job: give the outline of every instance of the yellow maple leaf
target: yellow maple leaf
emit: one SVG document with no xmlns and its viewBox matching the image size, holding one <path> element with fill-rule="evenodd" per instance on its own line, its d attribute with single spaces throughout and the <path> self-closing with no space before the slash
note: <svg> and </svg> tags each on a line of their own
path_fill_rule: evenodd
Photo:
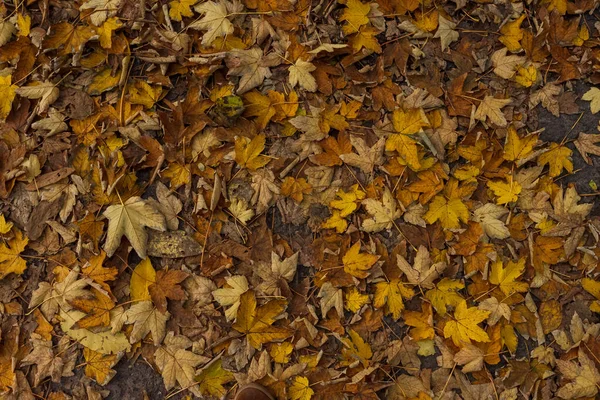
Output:
<svg viewBox="0 0 600 400">
<path fill-rule="evenodd" d="M 600 313 L 600 282 L 594 280 L 589 278 L 582 278 L 582 286 L 585 290 L 591 294 L 597 299 L 592 302 L 590 306 L 590 310 L 597 313 Z"/>
<path fill-rule="evenodd" d="M 464 288 L 464 284 L 457 280 L 453 280 L 446 278 L 444 278 L 436 284 L 436 288 L 430 290 L 426 292 L 425 297 L 430 301 L 437 312 L 442 316 L 446 314 L 447 310 L 447 306 L 455 307 L 464 299 L 456 292 Z"/>
<path fill-rule="evenodd" d="M 31 24 L 31 19 L 30 15 L 24 15 L 18 12 L 17 17 L 17 24 L 19 31 L 19 36 L 29 36 L 30 32 Z"/>
<path fill-rule="evenodd" d="M 344 308 L 355 313 L 359 311 L 363 306 L 369 302 L 369 296 L 365 294 L 360 293 L 360 291 L 355 287 L 351 287 L 345 291 L 344 295 L 345 301 Z"/>
<path fill-rule="evenodd" d="M 558 143 L 551 143 L 548 151 L 540 155 L 537 162 L 539 166 L 549 165 L 549 177 L 555 177 L 560 175 L 563 169 L 566 169 L 569 173 L 573 173 L 573 164 L 571 158 L 572 150 L 565 146 Z"/>
<path fill-rule="evenodd" d="M 436 30 L 438 26 L 439 12 L 435 9 L 427 11 L 416 10 L 415 15 L 414 25 L 418 27 L 421 30 L 427 32 L 432 32 Z"/>
<path fill-rule="evenodd" d="M 517 161 L 525 158 L 533 152 L 533 148 L 537 141 L 538 137 L 536 134 L 527 136 L 522 139 L 519 136 L 515 128 L 511 125 L 508 129 L 506 143 L 504 150 L 503 159 L 510 161 Z"/>
<path fill-rule="evenodd" d="M 182 165 L 177 162 L 170 163 L 168 168 L 161 173 L 162 176 L 170 180 L 170 187 L 173 191 L 183 185 L 189 184 L 191 181 L 191 174 L 190 167 L 186 165 Z"/>
<path fill-rule="evenodd" d="M 119 360 L 121 356 L 114 354 L 103 354 L 92 350 L 84 346 L 83 355 L 86 361 L 85 364 L 85 375 L 94 380 L 100 385 L 104 385 L 108 383 L 117 372 L 111 369 Z"/>
<path fill-rule="evenodd" d="M 421 340 L 434 339 L 435 333 L 433 326 L 433 317 L 431 305 L 423 302 L 423 312 L 413 311 L 407 311 L 403 313 L 404 320 L 407 325 L 413 327 L 410 331 L 410 335 L 412 339 L 417 341 Z"/>
<path fill-rule="evenodd" d="M 282 182 L 281 189 L 281 194 L 292 198 L 298 203 L 302 202 L 305 194 L 310 194 L 312 191 L 312 186 L 307 182 L 305 178 L 296 178 L 289 176 Z"/>
<path fill-rule="evenodd" d="M 234 380 L 234 375 L 230 372 L 222 368 L 222 359 L 219 358 L 203 368 L 195 378 L 196 382 L 198 382 L 198 388 L 202 394 L 212 396 L 216 398 L 222 398 L 226 395 L 227 391 L 222 385 Z"/>
<path fill-rule="evenodd" d="M 313 397 L 314 392 L 310 385 L 308 378 L 301 376 L 296 376 L 288 389 L 288 395 L 290 400 L 309 400 Z"/>
<path fill-rule="evenodd" d="M 235 160 L 240 167 L 245 167 L 251 170 L 255 170 L 266 165 L 270 161 L 269 157 L 260 154 L 265 148 L 265 134 L 260 134 L 255 136 L 252 140 L 246 137 L 236 137 L 235 142 Z"/>
<path fill-rule="evenodd" d="M 131 104 L 138 104 L 142 105 L 146 108 L 151 108 L 160 99 L 162 92 L 162 88 L 159 86 L 154 86 L 154 87 L 143 81 L 137 80 L 133 85 L 129 85 L 128 88 L 129 99 Z"/>
<path fill-rule="evenodd" d="M 277 326 L 272 325 L 280 314 L 285 310 L 287 303 L 284 299 L 274 299 L 261 306 L 257 307 L 257 302 L 256 297 L 253 291 L 249 290 L 244 293 L 240 296 L 240 305 L 237 312 L 237 317 L 235 322 L 232 327 L 239 332 L 245 334 L 249 344 L 256 349 L 260 349 L 261 345 L 265 343 L 282 340 L 288 337 L 292 334 L 291 330 L 285 327 Z"/>
<path fill-rule="evenodd" d="M 0 76 L 0 121 L 2 121 L 7 117 L 10 112 L 15 95 L 16 97 L 16 92 L 17 86 L 12 84 L 11 83 L 12 76 L 10 74 L 5 76 Z"/>
<path fill-rule="evenodd" d="M 289 342 L 280 343 L 271 345 L 269 350 L 269 354 L 273 360 L 277 363 L 285 364 L 289 362 L 291 353 L 294 349 L 294 345 Z"/>
<path fill-rule="evenodd" d="M 449 338 L 451 337 L 455 345 L 459 347 L 472 341 L 481 342 L 489 342 L 490 339 L 488 335 L 478 324 L 483 321 L 489 316 L 490 312 L 478 309 L 477 307 L 468 307 L 466 301 L 462 300 L 457 306 L 454 312 L 454 320 L 448 321 L 444 327 L 444 337 Z"/>
<path fill-rule="evenodd" d="M 245 103 L 244 116 L 249 117 L 257 117 L 256 121 L 260 129 L 264 129 L 272 118 L 276 114 L 276 110 L 272 103 L 270 96 L 264 96 L 259 92 L 255 90 L 244 94 L 243 96 Z"/>
<path fill-rule="evenodd" d="M 496 260 L 492 265 L 489 281 L 494 285 L 498 285 L 502 292 L 507 296 L 517 292 L 526 292 L 530 286 L 525 282 L 519 282 L 515 281 L 518 277 L 522 275 L 525 269 L 525 258 L 521 258 L 518 262 L 509 261 L 505 269 L 501 260 Z"/>
<path fill-rule="evenodd" d="M 198 0 L 175 0 L 169 2 L 169 16 L 172 20 L 180 22 L 183 17 L 192 17 L 194 14 L 190 7 L 194 5 Z"/>
<path fill-rule="evenodd" d="M 341 340 L 345 347 L 342 351 L 342 359 L 341 365 L 354 367 L 356 364 L 361 363 L 365 368 L 369 366 L 369 361 L 373 355 L 371 347 L 357 332 L 350 328 L 349 333 L 350 339 L 346 338 L 342 338 Z"/>
<path fill-rule="evenodd" d="M 368 15 L 371 9 L 369 4 L 364 4 L 359 0 L 348 0 L 346 3 L 346 7 L 343 11 L 339 19 L 341 21 L 345 21 L 347 22 L 342 28 L 344 34 L 348 35 L 359 31 L 360 27 L 369 23 Z"/>
<path fill-rule="evenodd" d="M 26 268 L 26 262 L 20 255 L 27 245 L 30 240 L 22 234 L 19 230 L 15 230 L 15 236 L 6 243 L 0 243 L 0 280 L 12 272 L 18 275 L 22 274 Z"/>
<path fill-rule="evenodd" d="M 353 53 L 357 53 L 364 48 L 372 51 L 376 53 L 381 53 L 382 49 L 376 36 L 381 32 L 375 28 L 368 26 L 364 26 L 366 27 L 361 27 L 359 31 L 349 39 L 349 43 L 352 49 L 353 49 Z"/>
<path fill-rule="evenodd" d="M 543 4 L 547 4 L 548 11 L 551 12 L 555 10 L 561 15 L 565 15 L 567 10 L 567 0 L 543 0 L 542 2 Z"/>
<path fill-rule="evenodd" d="M 336 192 L 336 195 L 341 199 L 337 200 L 333 200 L 328 204 L 333 208 L 339 210 L 340 216 L 343 217 L 349 216 L 351 214 L 358 208 L 358 201 L 365 199 L 366 194 L 364 191 L 360 190 L 358 184 L 354 184 L 349 190 L 351 191 L 345 192 L 341 189 Z"/>
<path fill-rule="evenodd" d="M 110 49 L 112 46 L 112 33 L 123 25 L 118 17 L 111 17 L 104 22 L 98 29 L 98 33 L 101 46 L 106 49 Z"/>
<path fill-rule="evenodd" d="M 398 109 L 394 110 L 392 118 L 393 125 L 396 132 L 407 135 L 411 135 L 420 132 L 423 127 L 430 126 L 426 116 L 421 108 L 411 108 L 409 109 Z"/>
<path fill-rule="evenodd" d="M 505 45 L 509 51 L 514 52 L 518 52 L 522 47 L 520 41 L 524 35 L 521 25 L 526 16 L 524 14 L 514 21 L 508 22 L 500 29 L 501 36 L 498 40 Z"/>
<path fill-rule="evenodd" d="M 493 191 L 495 196 L 497 196 L 496 200 L 497 204 L 506 204 L 512 202 L 516 202 L 518 199 L 518 195 L 521 193 L 522 187 L 517 181 L 513 180 L 512 176 L 508 178 L 508 182 L 500 181 L 488 181 L 487 186 Z"/>
<path fill-rule="evenodd" d="M 455 229 L 460 228 L 460 221 L 466 223 L 469 218 L 469 211 L 463 202 L 459 199 L 455 198 L 447 200 L 444 195 L 437 195 L 429 205 L 429 209 L 422 218 L 430 224 L 431 224 L 439 220 L 443 228 L 448 229 Z"/>
<path fill-rule="evenodd" d="M 537 68 L 532 64 L 527 67 L 517 67 L 517 73 L 515 77 L 515 81 L 519 84 L 524 87 L 530 87 L 536 83 L 538 74 L 537 73 Z"/>
<path fill-rule="evenodd" d="M 385 150 L 388 151 L 397 151 L 406 164 L 413 170 L 420 170 L 422 166 L 418 155 L 417 142 L 409 136 L 404 134 L 392 134 L 386 139 Z"/>
<path fill-rule="evenodd" d="M 321 227 L 325 229 L 335 229 L 337 233 L 341 233 L 345 232 L 348 226 L 348 222 L 343 218 L 341 216 L 341 212 L 338 210 L 333 210 L 331 216 L 326 220 L 322 223 Z"/>
<path fill-rule="evenodd" d="M 349 274 L 358 278 L 365 278 L 369 275 L 368 270 L 376 263 L 379 258 L 379 256 L 366 253 L 360 253 L 360 242 L 356 242 L 345 254 L 342 259 L 344 267 L 344 271 Z"/>
<path fill-rule="evenodd" d="M 148 287 L 156 282 L 156 272 L 151 263 L 150 259 L 146 258 L 137 265 L 132 274 L 130 282 L 130 296 L 132 301 L 136 301 L 151 300 L 151 298 Z"/>
<path fill-rule="evenodd" d="M 4 214 L 0 214 L 0 234 L 4 234 L 9 233 L 13 226 L 13 223 L 11 222 L 7 222 L 5 218 Z"/>
<path fill-rule="evenodd" d="M 400 318 L 400 314 L 404 307 L 403 298 L 411 298 L 414 294 L 413 289 L 404 285 L 399 279 L 394 279 L 389 282 L 380 282 L 375 284 L 376 290 L 373 305 L 377 308 L 381 308 L 385 306 L 387 314 L 392 314 L 393 318 L 397 320 Z"/>
</svg>

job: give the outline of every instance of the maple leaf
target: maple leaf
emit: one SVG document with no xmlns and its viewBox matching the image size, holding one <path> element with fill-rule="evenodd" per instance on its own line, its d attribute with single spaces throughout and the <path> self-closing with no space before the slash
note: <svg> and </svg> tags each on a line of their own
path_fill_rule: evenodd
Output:
<svg viewBox="0 0 600 400">
<path fill-rule="evenodd" d="M 115 376 L 116 372 L 111 368 L 120 360 L 121 356 L 117 354 L 110 354 L 108 355 L 96 352 L 84 346 L 83 355 L 86 361 L 85 364 L 85 372 L 86 376 L 96 381 L 99 385 L 104 386 Z"/>
<path fill-rule="evenodd" d="M 438 19 L 438 27 L 437 31 L 434 36 L 434 38 L 440 38 L 442 52 L 446 50 L 450 44 L 459 39 L 459 33 L 453 29 L 457 28 L 456 27 L 456 23 L 443 17 L 442 14 L 439 14 Z"/>
<path fill-rule="evenodd" d="M 348 35 L 357 32 L 360 27 L 369 23 L 368 15 L 371 9 L 369 4 L 364 4 L 359 0 L 349 0 L 346 2 L 346 6 L 339 18 L 340 21 L 345 21 L 347 22 L 342 28 L 344 34 Z"/>
<path fill-rule="evenodd" d="M 487 186 L 493 191 L 495 196 L 497 196 L 496 200 L 497 204 L 506 204 L 511 202 L 515 202 L 518 200 L 518 196 L 521 192 L 522 188 L 520 184 L 515 180 L 514 181 L 512 176 L 508 178 L 508 182 L 498 181 L 488 181 Z"/>
<path fill-rule="evenodd" d="M 592 302 L 590 306 L 590 310 L 597 313 L 600 313 L 600 282 L 594 280 L 586 277 L 587 278 L 583 278 L 581 283 L 583 288 L 584 289 L 591 294 L 597 299 Z"/>
<path fill-rule="evenodd" d="M 230 306 L 225 312 L 226 317 L 228 321 L 233 320 L 237 314 L 240 304 L 240 296 L 250 289 L 246 277 L 238 275 L 238 276 L 225 277 L 226 284 L 231 288 L 225 288 L 217 289 L 212 292 L 212 295 L 217 302 L 223 307 Z"/>
<path fill-rule="evenodd" d="M 501 109 L 502 108 L 510 103 L 511 103 L 511 99 L 497 99 L 492 96 L 486 96 L 479 104 L 473 117 L 478 120 L 485 122 L 487 118 L 488 121 L 500 127 L 505 127 L 508 123 Z"/>
<path fill-rule="evenodd" d="M 444 327 L 444 337 L 449 338 L 451 337 L 455 345 L 459 346 L 471 343 L 471 341 L 482 342 L 489 342 L 490 338 L 486 332 L 477 325 L 488 317 L 491 312 L 472 307 L 468 308 L 466 301 L 462 300 L 456 307 L 454 314 L 454 320 L 448 321 Z"/>
<path fill-rule="evenodd" d="M 463 283 L 459 281 L 446 278 L 444 278 L 436 284 L 436 288 L 427 291 L 425 295 L 427 299 L 429 299 L 436 310 L 441 316 L 445 315 L 447 311 L 447 306 L 455 307 L 464 300 L 457 292 L 465 287 Z"/>
<path fill-rule="evenodd" d="M 366 194 L 361 190 L 359 188 L 358 184 L 356 184 L 351 187 L 349 192 L 345 192 L 341 189 L 336 192 L 336 196 L 340 198 L 340 200 L 332 200 L 329 204 L 329 206 L 335 209 L 339 210 L 340 217 L 346 217 L 353 213 L 358 207 L 358 201 L 363 200 Z"/>
<path fill-rule="evenodd" d="M 473 220 L 479 223 L 486 235 L 487 235 L 491 238 L 498 239 L 504 239 L 510 236 L 510 232 L 504 223 L 499 218 L 510 212 L 505 208 L 492 203 L 488 203 L 476 209 L 473 214 Z"/>
<path fill-rule="evenodd" d="M 162 172 L 162 176 L 170 180 L 170 184 L 171 190 L 175 190 L 181 186 L 189 184 L 191 181 L 191 172 L 189 167 L 185 165 L 182 165 L 176 162 L 172 162 L 174 163 L 170 163 L 168 168 Z"/>
<path fill-rule="evenodd" d="M 537 143 L 538 135 L 529 135 L 522 139 L 518 135 L 516 129 L 511 125 L 508 129 L 506 143 L 504 150 L 503 159 L 510 161 L 517 161 L 526 158 L 533 150 L 534 145 Z"/>
<path fill-rule="evenodd" d="M 559 176 L 563 169 L 566 169 L 569 173 L 573 173 L 573 164 L 571 158 L 572 150 L 565 146 L 558 143 L 551 143 L 548 150 L 539 156 L 537 161 L 538 165 L 543 166 L 547 164 L 549 165 L 549 176 L 554 177 Z"/>
<path fill-rule="evenodd" d="M 129 96 L 129 101 L 133 104 L 138 104 L 142 105 L 146 108 L 152 108 L 156 102 L 160 99 L 162 92 L 162 88 L 159 86 L 152 87 L 147 82 L 137 80 L 133 85 L 129 85 L 127 88 Z"/>
<path fill-rule="evenodd" d="M 600 142 L 600 134 L 586 134 L 581 132 L 578 137 L 574 142 L 574 144 L 584 160 L 585 160 L 587 164 L 592 164 L 592 160 L 589 156 L 589 154 L 600 156 L 600 147 L 596 143 Z"/>
<path fill-rule="evenodd" d="M 48 131 L 45 135 L 45 137 L 49 137 L 56 134 L 66 131 L 68 129 L 68 125 L 65 122 L 66 116 L 63 114 L 53 109 L 48 112 L 48 117 L 37 121 L 32 124 L 33 129 L 47 130 Z"/>
<path fill-rule="evenodd" d="M 356 242 L 345 254 L 342 259 L 344 267 L 344 271 L 349 274 L 358 278 L 365 278 L 369 275 L 368 270 L 376 263 L 379 258 L 379 256 L 366 253 L 360 253 L 360 242 Z"/>
<path fill-rule="evenodd" d="M 447 264 L 443 262 L 432 263 L 429 252 L 425 246 L 419 246 L 419 247 L 415 256 L 413 266 L 411 266 L 405 258 L 400 255 L 397 256 L 397 264 L 399 268 L 406 276 L 409 282 L 417 285 L 421 287 L 429 289 L 434 287 L 434 283 L 433 283 L 446 268 Z"/>
<path fill-rule="evenodd" d="M 244 225 L 254 216 L 254 211 L 248 208 L 248 205 L 245 200 L 235 197 L 230 199 L 230 204 L 228 208 L 232 215 L 239 221 Z"/>
<path fill-rule="evenodd" d="M 86 288 L 92 281 L 88 278 L 78 279 L 79 272 L 79 268 L 73 268 L 61 282 L 56 282 L 52 285 L 46 282 L 41 282 L 38 288 L 33 292 L 29 306 L 31 308 L 39 306 L 45 317 L 51 319 L 59 310 L 71 310 L 69 302 L 77 298 L 89 298 L 94 295 Z"/>
<path fill-rule="evenodd" d="M 81 52 L 83 50 L 83 46 L 95 35 L 95 31 L 92 27 L 85 25 L 74 26 L 66 22 L 61 22 L 52 26 L 50 35 L 46 36 L 43 43 L 44 48 L 58 48 L 64 46 L 57 54 L 64 55 Z M 85 3 L 89 5 L 101 3 L 104 0 L 100 0 L 96 1 L 92 1 Z M 99 18 L 103 13 L 92 13 L 92 15 L 98 14 Z M 98 22 L 102 23 L 103 21 Z"/>
<path fill-rule="evenodd" d="M 560 86 L 555 85 L 551 83 L 548 83 L 542 88 L 532 93 L 529 99 L 529 104 L 532 109 L 541 103 L 544 108 L 551 112 L 554 116 L 558 117 L 560 114 L 560 109 L 558 101 L 559 100 L 555 97 L 560 94 L 561 90 Z"/>
<path fill-rule="evenodd" d="M 161 270 L 156 273 L 155 282 L 148 286 L 148 290 L 153 302 L 161 313 L 165 313 L 167 308 L 167 298 L 174 300 L 182 300 L 186 299 L 186 294 L 180 286 L 179 284 L 185 280 L 189 275 L 183 271 L 177 270 Z"/>
<path fill-rule="evenodd" d="M 224 0 L 218 0 L 217 2 L 213 1 L 208 1 L 197 5 L 193 8 L 199 13 L 204 15 L 202 18 L 188 25 L 188 28 L 206 31 L 202 37 L 201 45 L 205 46 L 210 45 L 215 39 L 234 33 L 234 25 L 227 19 L 230 15 L 228 8 L 233 8 L 233 5 Z"/>
<path fill-rule="evenodd" d="M 147 227 L 160 231 L 166 231 L 166 224 L 164 216 L 157 211 L 144 200 L 135 196 L 130 198 L 125 203 L 110 206 L 104 211 L 103 215 L 109 220 L 107 236 L 104 246 L 104 250 L 109 258 L 112 256 L 117 248 L 120 244 L 122 236 L 125 235 L 138 255 L 143 259 L 146 258 L 146 251 L 147 233 L 144 228 Z"/>
<path fill-rule="evenodd" d="M 20 255 L 24 250 L 30 240 L 22 234 L 19 230 L 15 230 L 15 234 L 14 238 L 0 244 L 0 279 L 12 273 L 19 275 L 23 274 L 27 266 L 26 262 Z"/>
<path fill-rule="evenodd" d="M 344 306 L 346 309 L 355 313 L 359 311 L 363 305 L 368 304 L 370 299 L 368 295 L 360 293 L 357 288 L 353 287 L 348 290 L 344 294 L 345 301 Z"/>
<path fill-rule="evenodd" d="M 85 317 L 77 321 L 74 326 L 75 329 L 83 328 L 87 329 L 100 326 L 109 326 L 110 322 L 110 312 L 116 304 L 105 294 L 96 289 L 92 289 L 92 293 L 94 297 L 76 298 L 70 301 L 72 306 L 86 313 Z"/>
<path fill-rule="evenodd" d="M 600 89 L 596 88 L 597 87 L 592 87 L 582 96 L 582 100 L 586 101 L 590 101 L 590 111 L 594 114 L 600 111 Z"/>
<path fill-rule="evenodd" d="M 312 63 L 303 60 L 299 58 L 293 65 L 289 67 L 289 82 L 292 88 L 298 85 L 306 90 L 311 92 L 315 92 L 317 88 L 317 83 L 314 77 L 309 73 L 317 69 Z"/>
<path fill-rule="evenodd" d="M 339 317 L 342 318 L 344 314 L 343 308 L 343 291 L 339 288 L 334 287 L 331 282 L 325 282 L 321 287 L 318 296 L 320 299 L 320 303 L 321 313 L 323 317 L 326 317 L 328 313 L 331 308 L 335 308 L 337 312 Z"/>
<path fill-rule="evenodd" d="M 515 280 L 522 275 L 525 269 L 525 260 L 527 259 L 523 258 L 516 262 L 509 261 L 505 269 L 501 260 L 495 261 L 492 265 L 491 273 L 489 279 L 490 283 L 498 285 L 503 293 L 507 296 L 509 296 L 517 292 L 526 292 L 530 286 L 524 282 L 516 282 Z"/>
<path fill-rule="evenodd" d="M 484 362 L 484 358 L 485 354 L 480 348 L 475 346 L 471 344 L 467 344 L 454 356 L 453 361 L 459 365 L 463 366 L 462 371 L 464 373 L 479 371 L 483 368 Z"/>
<path fill-rule="evenodd" d="M 117 331 L 121 328 L 120 326 L 113 332 L 109 330 L 92 331 L 87 329 L 74 329 L 73 327 L 78 321 L 86 316 L 86 314 L 74 309 L 67 311 L 62 307 L 59 315 L 62 321 L 60 326 L 63 331 L 67 335 L 91 350 L 104 354 L 117 354 L 125 351 L 129 351 L 131 347 L 127 339 L 123 333 Z"/>
<path fill-rule="evenodd" d="M 281 295 L 280 284 L 292 281 L 297 269 L 298 259 L 299 253 L 297 252 L 287 258 L 281 259 L 276 252 L 272 252 L 270 265 L 266 263 L 260 263 L 256 272 L 264 281 L 259 285 L 257 289 L 269 295 Z"/>
<path fill-rule="evenodd" d="M 509 305 L 503 302 L 499 302 L 497 298 L 492 296 L 479 304 L 478 308 L 490 312 L 487 322 L 491 326 L 495 325 L 499 321 L 501 317 L 505 317 L 507 321 L 509 321 L 512 313 Z"/>
<path fill-rule="evenodd" d="M 131 306 L 124 314 L 125 323 L 134 325 L 130 335 L 130 343 L 136 343 L 145 338 L 151 332 L 154 345 L 158 346 L 162 341 L 165 336 L 166 330 L 166 323 L 170 316 L 169 312 L 162 313 L 155 307 L 151 301 L 141 301 Z M 116 329 L 113 325 L 113 331 Z"/>
<path fill-rule="evenodd" d="M 357 332 L 352 329 L 350 329 L 348 333 L 351 339 L 345 338 L 340 338 L 345 347 L 342 351 L 342 361 L 340 365 L 354 367 L 360 363 L 366 369 L 369 365 L 369 361 L 373 355 L 371 347 Z"/>
<path fill-rule="evenodd" d="M 148 199 L 148 201 L 152 206 L 163 214 L 165 218 L 167 227 L 170 230 L 177 230 L 179 223 L 178 215 L 183 208 L 183 204 L 163 183 L 159 182 L 156 187 L 156 196 L 158 200 Z"/>
<path fill-rule="evenodd" d="M 100 39 L 100 43 L 103 48 L 108 49 L 112 48 L 112 36 L 113 32 L 123 26 L 120 20 L 116 17 L 112 17 L 105 21 L 102 26 L 98 28 L 98 32 Z"/>
<path fill-rule="evenodd" d="M 235 144 L 235 160 L 238 165 L 243 168 L 247 168 L 253 171 L 266 165 L 270 161 L 269 157 L 260 154 L 265 148 L 265 134 L 260 134 L 251 139 L 243 136 L 239 137 L 236 137 Z"/>
<path fill-rule="evenodd" d="M 210 359 L 187 350 L 186 349 L 192 346 L 192 341 L 184 336 L 176 336 L 171 331 L 165 339 L 164 345 L 159 347 L 154 354 L 155 362 L 161 373 L 166 389 L 171 390 L 177 382 L 183 389 L 189 389 L 197 396 L 202 396 L 201 392 L 194 382 L 195 378 L 195 367 L 201 364 L 207 363 Z"/>
<path fill-rule="evenodd" d="M 251 205 L 256 205 L 256 213 L 263 213 L 268 208 L 275 196 L 280 193 L 280 189 L 275 183 L 275 178 L 273 172 L 267 169 L 262 169 L 252 174 L 252 181 L 251 186 L 254 191 L 251 201 Z"/>
<path fill-rule="evenodd" d="M 4 121 L 10 112 L 15 95 L 16 97 L 16 92 L 17 86 L 12 84 L 11 83 L 12 75 L 8 75 L 4 76 L 0 76 L 0 121 Z M 3 24 L 6 25 L 7 23 Z"/>
<path fill-rule="evenodd" d="M 526 67 L 519 67 L 517 70 L 517 74 L 514 80 L 519 84 L 524 87 L 531 87 L 536 83 L 538 75 L 536 67 L 532 64 Z"/>
<path fill-rule="evenodd" d="M 374 199 L 365 199 L 362 203 L 373 218 L 363 220 L 362 229 L 368 232 L 378 232 L 384 229 L 390 229 L 394 222 L 394 220 L 400 217 L 402 213 L 397 207 L 396 201 L 387 187 L 384 190 L 382 200 L 381 202 Z"/>
<path fill-rule="evenodd" d="M 198 384 L 199 390 L 203 395 L 208 395 L 220 398 L 226 395 L 227 389 L 222 385 L 234 380 L 234 375 L 230 372 L 222 368 L 222 361 L 220 358 L 211 362 L 200 370 L 199 374 L 196 375 L 195 380 Z"/>
<path fill-rule="evenodd" d="M 289 176 L 283 180 L 281 187 L 281 194 L 292 198 L 298 203 L 302 202 L 305 194 L 310 194 L 313 189 L 311 184 L 307 182 L 305 178 L 296 178 Z"/>
<path fill-rule="evenodd" d="M 383 161 L 382 155 L 385 144 L 385 140 L 382 138 L 377 141 L 373 146 L 368 146 L 362 138 L 351 135 L 350 137 L 350 141 L 353 147 L 357 150 L 358 154 L 352 153 L 342 154 L 338 157 L 345 163 L 359 168 L 366 173 L 372 173 L 375 165 L 381 165 Z"/>
<path fill-rule="evenodd" d="M 349 43 L 352 48 L 354 53 L 357 53 L 364 48 L 368 50 L 372 51 L 376 53 L 381 53 L 382 49 L 376 36 L 381 32 L 373 27 L 367 26 L 363 26 L 357 33 L 350 38 Z"/>
<path fill-rule="evenodd" d="M 140 262 L 133 271 L 130 282 L 130 296 L 132 301 L 152 300 L 148 287 L 156 282 L 156 272 L 153 267 L 149 258 L 147 258 Z"/>
<path fill-rule="evenodd" d="M 264 57 L 262 49 L 255 47 L 248 50 L 235 50 L 229 53 L 226 60 L 229 68 L 228 75 L 241 77 L 238 84 L 237 94 L 242 94 L 262 84 L 265 78 L 269 78 L 271 75 L 270 67 L 280 64 L 279 59 L 272 55 Z"/>
<path fill-rule="evenodd" d="M 172 20 L 177 21 L 182 21 L 182 17 L 192 17 L 194 14 L 190 7 L 197 3 L 197 0 L 174 0 L 169 2 L 169 16 Z"/>
<path fill-rule="evenodd" d="M 398 279 L 394 279 L 388 282 L 380 282 L 375 284 L 375 289 L 376 289 L 373 302 L 374 307 L 381 308 L 385 306 L 387 314 L 392 314 L 393 318 L 396 320 L 400 318 L 400 314 L 404 307 L 403 298 L 410 298 L 414 295 L 414 291 L 410 288 L 406 286 Z"/>
<path fill-rule="evenodd" d="M 520 27 L 526 16 L 523 14 L 517 19 L 513 21 L 508 22 L 502 26 L 500 30 L 501 36 L 498 40 L 505 45 L 509 51 L 514 52 L 518 52 L 522 47 L 520 43 L 524 36 L 523 31 Z"/>
<path fill-rule="evenodd" d="M 74 376 L 73 372 L 77 355 L 74 348 L 69 345 L 69 341 L 67 337 L 63 337 L 60 341 L 56 349 L 56 355 L 52 342 L 41 339 L 38 334 L 32 334 L 33 351 L 20 361 L 25 365 L 35 364 L 37 368 L 34 377 L 34 386 L 36 386 L 46 377 L 51 377 L 53 382 L 59 382 L 62 377 Z"/>
<path fill-rule="evenodd" d="M 288 390 L 288 395 L 290 400 L 310 400 L 314 394 L 314 390 L 310 386 L 308 378 L 301 376 L 296 376 Z"/>
<path fill-rule="evenodd" d="M 439 220 L 443 228 L 448 229 L 455 229 L 460 228 L 460 221 L 467 223 L 469 216 L 469 211 L 463 202 L 459 199 L 455 198 L 447 200 L 444 195 L 437 195 L 429 205 L 429 208 L 423 217 L 424 220 L 431 224 Z"/>
<path fill-rule="evenodd" d="M 272 300 L 261 306 L 257 307 L 257 303 L 254 291 L 248 290 L 240 296 L 240 305 L 237 314 L 236 320 L 232 327 L 239 332 L 245 334 L 249 344 L 256 349 L 260 349 L 261 345 L 268 342 L 283 340 L 291 335 L 292 331 L 288 328 L 276 326 L 272 326 L 276 319 L 285 309 L 287 305 L 286 301 L 282 299 L 278 299 Z"/>
<path fill-rule="evenodd" d="M 330 136 L 319 142 L 320 146 L 323 148 L 324 152 L 316 155 L 310 159 L 313 160 L 319 165 L 328 166 L 342 165 L 343 163 L 340 157 L 343 154 L 351 153 L 352 149 L 352 145 L 348 134 L 344 132 L 340 132 L 337 136 L 337 138 Z"/>
<path fill-rule="evenodd" d="M 411 135 L 420 132 L 423 127 L 429 126 L 429 123 L 422 108 L 411 108 L 409 109 L 398 109 L 394 110 L 392 118 L 393 125 L 396 132 L 406 135 Z"/>
<path fill-rule="evenodd" d="M 556 393 L 557 396 L 564 399 L 571 399 L 585 397 L 593 397 L 597 395 L 598 391 L 598 385 L 600 382 L 600 375 L 593 360 L 587 357 L 587 356 L 581 347 L 578 352 L 578 364 L 571 361 L 566 361 L 558 359 L 556 361 L 559 370 L 564 377 L 572 382 L 563 385 Z"/>
<path fill-rule="evenodd" d="M 262 95 L 259 91 L 252 91 L 251 92 L 245 93 L 243 97 L 246 103 L 246 107 L 244 111 L 244 116 L 256 116 L 258 124 L 261 129 L 265 128 L 271 119 L 277 112 L 277 111 L 270 97 Z"/>
</svg>

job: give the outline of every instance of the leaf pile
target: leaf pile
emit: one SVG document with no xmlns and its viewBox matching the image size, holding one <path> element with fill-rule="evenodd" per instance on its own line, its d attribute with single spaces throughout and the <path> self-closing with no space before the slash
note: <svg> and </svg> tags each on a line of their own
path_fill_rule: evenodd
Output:
<svg viewBox="0 0 600 400">
<path fill-rule="evenodd" d="M 600 397 L 600 276 L 598 269 L 600 222 L 590 201 L 600 194 L 594 180 L 575 187 L 564 179 L 585 163 L 599 165 L 600 133 L 578 129 L 579 120 L 594 118 L 600 107 L 600 23 L 596 0 L 460 0 L 435 2 L 428 0 L 173 0 L 169 1 L 93 0 L 64 1 L 30 0 L 0 4 L 0 392 L 5 399 L 99 399 L 110 395 L 115 382 L 130 379 L 118 363 L 138 366 L 142 359 L 161 375 L 165 390 L 159 394 L 136 389 L 136 396 L 223 398 L 250 381 L 265 385 L 279 400 L 341 399 L 588 399 Z M 549 115 L 578 117 L 560 141 L 548 141 L 544 124 Z"/>
</svg>

